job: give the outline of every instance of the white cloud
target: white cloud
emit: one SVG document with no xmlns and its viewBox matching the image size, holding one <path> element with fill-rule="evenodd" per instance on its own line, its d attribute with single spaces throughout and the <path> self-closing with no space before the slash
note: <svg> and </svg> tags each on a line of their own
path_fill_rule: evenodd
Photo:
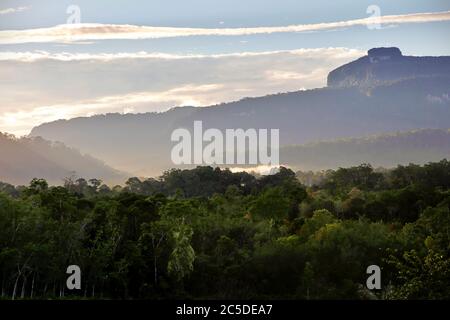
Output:
<svg viewBox="0 0 450 320">
<path fill-rule="evenodd" d="M 0 114 L 0 128 L 4 128 L 6 132 L 12 132 L 18 135 L 24 135 L 28 133 L 30 128 L 31 123 L 40 123 L 83 116 L 89 116 L 101 113 L 109 113 L 113 112 L 124 113 L 138 112 L 136 106 L 147 105 L 151 104 L 166 105 L 170 102 L 170 106 L 176 105 L 181 106 L 194 105 L 201 106 L 209 104 L 211 101 L 207 99 L 202 99 L 202 95 L 208 95 L 208 93 L 220 89 L 221 85 L 210 84 L 197 86 L 192 85 L 188 85 L 161 92 L 135 92 L 122 95 L 116 95 L 101 97 L 96 99 L 81 101 L 74 101 L 68 104 L 59 104 L 37 107 L 30 110 L 23 110 L 8 112 Z"/>
<path fill-rule="evenodd" d="M 357 49 L 339 48 L 313 48 L 311 49 L 279 50 L 277 51 L 245 52 L 220 54 L 173 54 L 143 51 L 137 52 L 98 53 L 72 53 L 66 52 L 52 53 L 41 50 L 22 52 L 16 52 L 8 51 L 0 52 L 0 61 L 10 61 L 33 62 L 40 60 L 72 61 L 93 60 L 109 61 L 127 59 L 148 59 L 171 60 L 179 60 L 183 59 L 187 60 L 208 58 L 213 59 L 228 58 L 272 56 L 276 54 L 291 54 L 311 58 L 317 53 L 323 54 L 328 53 L 332 53 L 335 57 L 342 58 L 351 58 L 364 53 Z"/>
<path fill-rule="evenodd" d="M 229 28 L 182 28 L 127 25 L 103 24 L 72 24 L 60 25 L 52 27 L 22 30 L 6 30 L 0 31 L 0 44 L 38 43 L 41 42 L 69 42 L 120 39 L 132 40 L 176 37 L 197 36 L 235 36 L 278 33 L 307 32 L 326 30 L 332 30 L 358 26 L 377 24 L 384 25 L 410 23 L 421 23 L 443 21 L 450 21 L 450 11 L 439 12 L 407 14 L 364 18 L 344 21 L 271 27 Z"/>
<path fill-rule="evenodd" d="M 16 13 L 25 11 L 31 9 L 31 6 L 20 6 L 22 7 L 8 8 L 4 9 L 0 9 L 0 15 L 3 15 Z"/>
<path fill-rule="evenodd" d="M 50 121 L 110 112 L 137 112 L 162 111 L 174 106 L 185 105 L 203 106 L 236 100 L 248 96 L 260 96 L 268 94 L 325 86 L 327 73 L 334 68 L 364 55 L 362 51 L 344 48 L 320 48 L 253 53 L 244 53 L 213 55 L 171 55 L 145 52 L 108 54 L 71 54 L 67 53 L 51 54 L 47 52 L 8 52 L 0 54 L 0 83 L 2 83 L 2 95 L 0 95 L 0 131 L 26 135 L 33 126 Z"/>
</svg>

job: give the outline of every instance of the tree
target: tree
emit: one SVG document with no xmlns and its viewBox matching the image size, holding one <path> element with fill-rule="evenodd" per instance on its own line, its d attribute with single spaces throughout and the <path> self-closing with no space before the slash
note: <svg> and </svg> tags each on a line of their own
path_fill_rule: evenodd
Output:
<svg viewBox="0 0 450 320">
<path fill-rule="evenodd" d="M 94 178 L 90 179 L 89 178 L 89 183 L 92 188 L 93 188 L 94 192 L 98 192 L 97 191 L 99 187 L 102 183 L 102 180 Z"/>
<path fill-rule="evenodd" d="M 48 189 L 48 184 L 46 180 L 44 179 L 33 178 L 28 188 L 30 194 L 38 194 L 41 192 L 47 191 Z"/>
<path fill-rule="evenodd" d="M 401 258 L 391 255 L 387 262 L 395 266 L 397 273 L 397 284 L 388 295 L 388 298 L 395 299 L 450 299 L 450 258 L 449 258 L 430 249 L 425 257 L 421 257 L 415 249 L 402 254 Z"/>
<path fill-rule="evenodd" d="M 195 258 L 195 253 L 190 243 L 193 232 L 191 228 L 186 225 L 182 224 L 176 231 L 173 231 L 172 236 L 174 240 L 174 248 L 170 256 L 167 268 L 169 275 L 171 275 L 178 281 L 180 281 L 187 276 L 193 271 L 193 266 Z"/>
<path fill-rule="evenodd" d="M 274 187 L 268 189 L 261 194 L 252 204 L 250 208 L 250 211 L 254 216 L 262 218 L 268 218 L 281 219 L 287 217 L 288 212 L 289 208 L 289 199 L 285 195 L 280 187 Z"/>
<path fill-rule="evenodd" d="M 146 223 L 142 225 L 142 234 L 139 240 L 140 244 L 144 251 L 150 252 L 152 257 L 153 267 L 153 275 L 154 285 L 157 286 L 159 277 L 159 266 L 163 263 L 159 261 L 164 257 L 165 244 L 167 246 L 172 229 L 171 224 L 166 220 L 162 219 L 151 223 Z"/>
</svg>

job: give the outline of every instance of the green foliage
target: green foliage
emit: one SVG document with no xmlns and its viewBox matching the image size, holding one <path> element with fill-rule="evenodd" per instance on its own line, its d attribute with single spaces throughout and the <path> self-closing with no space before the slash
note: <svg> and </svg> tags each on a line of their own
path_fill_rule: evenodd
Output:
<svg viewBox="0 0 450 320">
<path fill-rule="evenodd" d="M 442 254 L 437 253 L 430 249 L 425 257 L 421 257 L 417 251 L 412 250 L 403 253 L 400 259 L 392 255 L 388 261 L 393 265 L 397 271 L 397 286 L 389 293 L 388 298 L 393 299 L 448 299 L 450 295 L 450 258 L 446 257 Z"/>
<path fill-rule="evenodd" d="M 190 243 L 193 232 L 191 228 L 184 225 L 181 225 L 177 230 L 173 232 L 172 236 L 174 240 L 174 248 L 170 256 L 167 267 L 169 275 L 173 275 L 175 279 L 179 281 L 183 279 L 193 271 L 193 265 L 195 258 L 195 253 Z"/>
<path fill-rule="evenodd" d="M 279 299 L 450 299 L 450 192 L 448 182 L 448 161 L 444 161 L 423 166 L 410 165 L 383 172 L 374 170 L 368 165 L 326 172 L 315 178 L 318 184 L 304 187 L 291 170 L 283 168 L 277 174 L 259 178 L 246 174 L 205 167 L 188 170 L 171 170 L 158 179 L 129 179 L 125 187 L 117 186 L 111 189 L 95 179 L 66 179 L 65 186 L 49 186 L 45 180 L 33 179 L 29 186 L 20 188 L 0 183 L 0 283 L 2 298 L 82 298 L 160 299 L 164 298 Z M 66 267 L 73 263 L 82 268 L 82 291 L 70 292 L 65 289 Z M 370 292 L 365 288 L 366 268 L 374 263 L 382 268 L 382 291 Z M 313 179 L 308 173 L 303 179 Z"/>
<path fill-rule="evenodd" d="M 253 203 L 250 208 L 250 212 L 255 216 L 266 219 L 270 218 L 279 219 L 285 218 L 288 211 L 289 205 L 288 198 L 284 195 L 283 190 L 279 187 L 274 187 L 276 188 L 271 188 L 262 193 Z"/>
<path fill-rule="evenodd" d="M 340 168 L 336 171 L 330 172 L 328 178 L 324 184 L 324 188 L 331 190 L 346 190 L 348 191 L 352 188 L 357 188 L 363 190 L 369 190 L 376 189 L 380 187 L 383 181 L 383 176 L 381 173 L 375 172 L 371 166 L 367 164 L 363 164 L 357 167 L 345 168 Z"/>
<path fill-rule="evenodd" d="M 337 222 L 336 218 L 326 209 L 322 209 L 320 210 L 316 210 L 311 218 L 306 220 L 306 221 L 301 227 L 298 231 L 299 235 L 306 241 L 310 236 L 314 235 L 316 231 L 328 224 L 331 224 Z"/>
</svg>

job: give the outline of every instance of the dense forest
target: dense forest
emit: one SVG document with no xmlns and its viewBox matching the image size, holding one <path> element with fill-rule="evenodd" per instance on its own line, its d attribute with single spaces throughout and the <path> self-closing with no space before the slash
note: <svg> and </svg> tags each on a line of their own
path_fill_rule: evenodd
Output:
<svg viewBox="0 0 450 320">
<path fill-rule="evenodd" d="M 167 171 L 158 179 L 129 178 L 125 186 L 108 187 L 99 180 L 68 177 L 63 186 L 50 186 L 44 179 L 33 179 L 28 186 L 17 187 L 0 182 L 0 282 L 2 299 L 112 299 L 165 299 L 172 298 L 217 299 L 450 299 L 450 161 L 443 161 L 422 165 L 399 166 L 390 170 L 375 170 L 368 164 L 318 173 L 296 173 L 283 167 L 274 175 L 260 176 L 209 167 Z M 366 268 L 374 263 L 382 269 L 382 289 L 370 291 L 365 286 L 367 277 Z M 79 265 L 82 272 L 82 289 L 69 291 L 66 287 L 68 265 Z"/>
</svg>

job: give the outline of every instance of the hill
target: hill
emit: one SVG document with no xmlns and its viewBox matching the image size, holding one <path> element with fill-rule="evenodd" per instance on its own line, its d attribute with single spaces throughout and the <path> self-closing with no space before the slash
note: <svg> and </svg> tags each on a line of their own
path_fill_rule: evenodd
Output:
<svg viewBox="0 0 450 320">
<path fill-rule="evenodd" d="M 120 172 L 108 166 L 102 162 L 88 155 L 83 155 L 78 151 L 68 147 L 61 143 L 52 143 L 41 138 L 16 138 L 10 135 L 0 133 L 0 181 L 16 184 L 27 184 L 34 178 L 44 178 L 53 184 L 62 184 L 64 178 L 69 177 L 75 173 L 78 177 L 83 177 L 87 179 L 94 178 L 98 178 L 109 184 L 118 183 L 122 183 L 126 178 L 126 174 Z"/>
<path fill-rule="evenodd" d="M 389 168 L 399 165 L 406 165 L 410 163 L 424 164 L 430 161 L 438 161 L 445 158 L 450 158 L 450 130 L 427 129 L 406 132 L 378 135 L 362 138 L 345 139 L 330 141 L 326 141 L 297 146 L 286 146 L 281 149 L 282 162 L 297 170 L 319 170 L 334 169 L 340 167 L 356 166 L 362 163 L 369 163 L 376 167 L 382 167 Z"/>
</svg>

